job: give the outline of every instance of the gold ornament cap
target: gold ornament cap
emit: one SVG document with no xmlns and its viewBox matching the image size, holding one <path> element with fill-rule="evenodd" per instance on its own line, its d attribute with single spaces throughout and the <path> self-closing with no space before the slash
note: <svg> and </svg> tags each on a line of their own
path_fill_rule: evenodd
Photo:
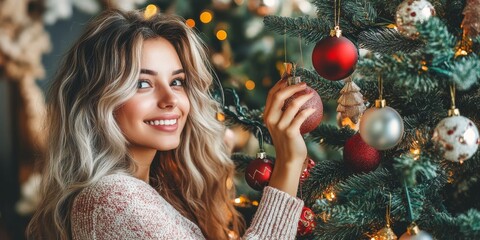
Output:
<svg viewBox="0 0 480 240">
<path fill-rule="evenodd" d="M 386 107 L 386 100 L 384 99 L 379 99 L 375 100 L 375 107 L 378 108 L 382 108 Z"/>
<path fill-rule="evenodd" d="M 454 116 L 460 116 L 460 113 L 458 108 L 452 108 L 448 110 L 448 115 L 449 117 Z"/>
<path fill-rule="evenodd" d="M 332 37 L 336 37 L 338 38 L 342 36 L 342 30 L 340 30 L 340 28 L 338 25 L 334 27 L 335 28 L 330 31 L 330 36 Z"/>
<path fill-rule="evenodd" d="M 286 79 L 289 86 L 297 84 L 301 82 L 301 78 L 297 76 L 295 76 L 296 68 L 296 64 L 292 63 L 289 63 L 285 62 L 284 64 L 285 70 L 284 75 L 283 73 L 282 79 Z"/>
<path fill-rule="evenodd" d="M 407 233 L 410 235 L 417 235 L 420 231 L 419 227 L 415 224 L 417 223 L 414 223 L 414 222 L 410 224 L 407 228 Z"/>
</svg>

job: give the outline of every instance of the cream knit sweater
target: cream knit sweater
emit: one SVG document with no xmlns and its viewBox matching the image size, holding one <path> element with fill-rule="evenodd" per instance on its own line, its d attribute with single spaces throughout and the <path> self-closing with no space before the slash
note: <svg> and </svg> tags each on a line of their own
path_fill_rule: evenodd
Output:
<svg viewBox="0 0 480 240">
<path fill-rule="evenodd" d="M 115 174 L 104 177 L 96 184 L 81 191 L 74 201 L 71 212 L 71 227 L 73 239 L 169 239 L 176 240 L 205 239 L 199 227 L 183 216 L 148 184 L 134 177 L 119 174 Z M 258 209 L 250 227 L 242 238 L 251 240 L 256 239 L 283 240 L 294 239 L 300 215 L 303 205 L 303 201 L 271 187 L 266 187 Z"/>
</svg>

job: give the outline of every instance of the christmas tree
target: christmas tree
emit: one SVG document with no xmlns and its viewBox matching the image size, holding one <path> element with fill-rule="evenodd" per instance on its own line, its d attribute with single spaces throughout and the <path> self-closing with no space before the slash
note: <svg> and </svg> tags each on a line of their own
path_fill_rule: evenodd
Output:
<svg viewBox="0 0 480 240">
<path fill-rule="evenodd" d="M 307 146 L 322 145 L 344 153 L 337 158 L 316 160 L 315 166 L 309 164 L 302 176 L 300 196 L 313 212 L 306 210 L 299 224 L 299 239 L 397 239 L 397 234 L 402 239 L 480 239 L 480 154 L 476 151 L 480 142 L 477 126 L 480 126 L 480 35 L 480 0 L 437 1 L 415 0 L 396 1 L 316 0 L 317 17 L 302 16 L 298 17 L 266 16 L 264 20 L 266 27 L 280 35 L 302 38 L 315 47 L 312 53 L 312 66 L 298 67 L 288 78 L 299 77 L 319 93 L 323 101 L 338 101 L 339 126 L 323 123 L 305 136 Z M 245 126 L 257 135 L 261 141 L 270 142 L 268 132 L 262 124 L 261 110 L 241 108 L 237 103 L 225 107 L 227 118 Z M 236 153 L 233 157 L 241 168 L 247 166 L 252 159 Z"/>
</svg>

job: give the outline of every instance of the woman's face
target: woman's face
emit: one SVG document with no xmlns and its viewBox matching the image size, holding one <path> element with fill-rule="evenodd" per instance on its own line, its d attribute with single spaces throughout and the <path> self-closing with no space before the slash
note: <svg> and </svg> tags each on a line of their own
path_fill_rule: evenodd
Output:
<svg viewBox="0 0 480 240">
<path fill-rule="evenodd" d="M 175 48 L 165 38 L 157 38 L 144 41 L 142 52 L 141 67 L 141 71 L 135 95 L 125 102 L 116 112 L 116 120 L 126 138 L 130 142 L 129 150 L 133 157 L 154 152 L 157 150 L 164 151 L 174 149 L 178 147 L 180 140 L 180 136 L 185 124 L 190 107 L 190 103 L 185 88 L 185 73 Z"/>
</svg>

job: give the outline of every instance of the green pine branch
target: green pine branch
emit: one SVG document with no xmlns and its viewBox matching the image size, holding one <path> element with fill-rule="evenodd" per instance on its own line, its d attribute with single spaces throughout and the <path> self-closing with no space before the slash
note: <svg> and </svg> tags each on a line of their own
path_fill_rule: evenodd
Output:
<svg viewBox="0 0 480 240">
<path fill-rule="evenodd" d="M 368 29 L 359 33 L 358 39 L 358 43 L 360 48 L 364 48 L 378 53 L 385 54 L 392 54 L 397 52 L 410 53 L 416 51 L 424 45 L 423 41 L 410 39 L 402 35 L 396 30 L 392 28 L 379 27 Z"/>
<path fill-rule="evenodd" d="M 300 37 L 308 43 L 315 43 L 326 36 L 329 36 L 329 33 L 332 27 L 319 19 L 307 16 L 295 17 L 297 18 L 274 16 L 266 16 L 264 19 L 265 28 L 270 31 L 273 31 L 281 35 L 286 35 L 292 37 Z"/>
</svg>

